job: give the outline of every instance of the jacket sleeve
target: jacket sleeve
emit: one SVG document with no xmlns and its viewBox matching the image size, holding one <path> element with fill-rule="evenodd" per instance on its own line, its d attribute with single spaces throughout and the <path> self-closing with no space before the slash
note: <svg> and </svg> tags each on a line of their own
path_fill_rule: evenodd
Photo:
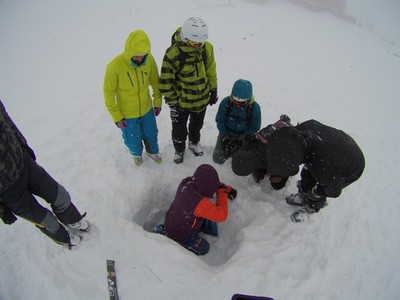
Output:
<svg viewBox="0 0 400 300">
<path fill-rule="evenodd" d="M 12 131 L 16 137 L 21 147 L 25 149 L 31 156 L 33 155 L 32 159 L 36 159 L 34 157 L 34 153 L 33 151 L 29 146 L 26 139 L 12 120 L 7 113 L 7 112 L 2 102 L 0 100 L 0 109 L 5 121 Z"/>
<path fill-rule="evenodd" d="M 228 196 L 224 188 L 219 188 L 217 191 L 217 199 L 216 204 L 212 203 L 209 198 L 206 197 L 201 200 L 195 209 L 194 214 L 197 217 L 202 217 L 211 221 L 218 222 L 222 222 L 226 220 L 228 215 L 228 203 L 227 205 Z"/>
<path fill-rule="evenodd" d="M 162 105 L 162 101 L 161 94 L 159 88 L 159 75 L 158 68 L 153 56 L 151 55 L 150 57 L 152 65 L 151 71 L 150 78 L 149 78 L 153 93 L 152 95 L 153 99 L 153 106 L 156 107 L 161 107 Z"/>
<path fill-rule="evenodd" d="M 168 56 L 168 50 L 167 50 L 164 56 L 162 64 L 159 85 L 159 89 L 161 93 L 164 97 L 167 105 L 177 104 L 179 99 L 175 90 L 175 70 L 169 57 Z"/>
<path fill-rule="evenodd" d="M 107 66 L 103 87 L 103 89 L 105 104 L 114 122 L 118 122 L 122 120 L 124 117 L 120 111 L 119 107 L 116 101 L 116 93 L 118 81 L 118 78 L 116 73 L 110 62 L 110 64 Z"/>
<path fill-rule="evenodd" d="M 206 73 L 210 90 L 218 88 L 217 87 L 217 76 L 216 65 L 213 48 L 212 44 L 208 42 L 207 41 L 205 45 L 206 49 L 207 62 L 206 69 Z"/>
<path fill-rule="evenodd" d="M 253 106 L 251 117 L 251 121 L 249 129 L 245 132 L 248 134 L 254 134 L 260 130 L 262 121 L 261 117 L 261 113 L 260 106 L 257 104 L 259 103 L 254 103 Z"/>
<path fill-rule="evenodd" d="M 226 128 L 225 123 L 227 112 L 227 104 L 229 100 L 229 97 L 225 97 L 221 102 L 219 106 L 218 111 L 216 115 L 216 119 L 217 127 L 219 131 L 220 135 L 225 136 L 227 131 Z"/>
</svg>

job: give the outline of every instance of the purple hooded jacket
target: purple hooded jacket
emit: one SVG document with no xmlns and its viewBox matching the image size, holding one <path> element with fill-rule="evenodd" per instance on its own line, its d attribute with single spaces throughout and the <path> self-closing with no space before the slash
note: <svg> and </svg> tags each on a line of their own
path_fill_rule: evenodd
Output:
<svg viewBox="0 0 400 300">
<path fill-rule="evenodd" d="M 182 244 L 186 244 L 188 240 L 199 232 L 205 218 L 199 218 L 194 215 L 194 212 L 198 204 L 206 197 L 211 198 L 221 184 L 217 172 L 211 165 L 203 164 L 198 167 L 193 175 L 182 180 L 177 190 L 174 200 L 166 214 L 165 221 L 165 227 L 168 237 Z"/>
</svg>

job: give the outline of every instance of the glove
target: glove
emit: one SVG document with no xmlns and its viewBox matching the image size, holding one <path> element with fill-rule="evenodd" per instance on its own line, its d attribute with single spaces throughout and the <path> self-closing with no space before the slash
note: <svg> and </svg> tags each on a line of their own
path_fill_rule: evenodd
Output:
<svg viewBox="0 0 400 300">
<path fill-rule="evenodd" d="M 2 206 L 1 211 L 2 209 L 2 214 L 1 218 L 4 223 L 5 224 L 10 225 L 14 223 L 17 219 L 10 209 L 9 208 L 5 206 L 0 204 Z"/>
<path fill-rule="evenodd" d="M 175 103 L 177 104 L 173 104 L 169 106 L 170 108 L 170 116 L 171 118 L 175 118 L 179 117 L 181 109 L 180 110 L 179 104 Z"/>
<path fill-rule="evenodd" d="M 231 201 L 235 199 L 236 199 L 237 195 L 237 190 L 232 188 L 231 187 L 231 191 L 228 192 L 228 197 Z"/>
<path fill-rule="evenodd" d="M 155 107 L 154 109 L 154 113 L 156 117 L 159 116 L 159 115 L 161 111 L 161 107 Z"/>
<path fill-rule="evenodd" d="M 240 139 L 236 139 L 227 137 L 225 137 L 221 140 L 222 146 L 222 150 L 224 154 L 225 157 L 229 157 L 234 153 L 239 150 L 242 146 L 244 141 Z"/>
<path fill-rule="evenodd" d="M 218 98 L 217 89 L 214 89 L 210 91 L 210 96 L 209 105 L 211 106 L 215 104 L 218 100 Z"/>
<path fill-rule="evenodd" d="M 34 152 L 33 149 L 31 149 L 28 145 L 24 145 L 23 148 L 29 155 L 34 161 L 36 161 L 36 157 Z"/>
<path fill-rule="evenodd" d="M 221 183 L 219 188 L 225 189 L 223 190 L 227 193 L 228 197 L 230 200 L 234 200 L 237 196 L 237 190 L 236 190 L 230 186 L 224 185 L 226 184 Z"/>
<path fill-rule="evenodd" d="M 280 121 L 282 121 L 286 123 L 290 124 L 291 120 L 289 116 L 285 114 L 281 114 L 283 115 L 280 115 Z"/>
<path fill-rule="evenodd" d="M 115 122 L 116 126 L 121 129 L 123 129 L 127 127 L 127 124 L 125 119 L 120 120 L 119 122 Z"/>
</svg>

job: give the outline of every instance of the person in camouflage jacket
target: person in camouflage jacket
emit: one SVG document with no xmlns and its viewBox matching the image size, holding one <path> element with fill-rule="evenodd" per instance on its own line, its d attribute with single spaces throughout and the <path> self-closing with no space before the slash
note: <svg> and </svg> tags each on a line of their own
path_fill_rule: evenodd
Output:
<svg viewBox="0 0 400 300">
<path fill-rule="evenodd" d="M 4 223 L 11 225 L 17 220 L 16 215 L 32 222 L 44 233 L 58 243 L 68 246 L 75 246 L 80 240 L 79 236 L 64 227 L 60 222 L 76 229 L 78 227 L 83 231 L 88 231 L 90 227 L 88 223 L 79 212 L 72 202 L 69 194 L 64 187 L 58 183 L 40 166 L 36 162 L 36 158 L 34 152 L 29 146 L 25 138 L 8 115 L 3 104 L 0 99 L 0 216 Z M 39 204 L 34 195 L 36 195 L 46 200 L 51 206 L 53 213 Z"/>
</svg>

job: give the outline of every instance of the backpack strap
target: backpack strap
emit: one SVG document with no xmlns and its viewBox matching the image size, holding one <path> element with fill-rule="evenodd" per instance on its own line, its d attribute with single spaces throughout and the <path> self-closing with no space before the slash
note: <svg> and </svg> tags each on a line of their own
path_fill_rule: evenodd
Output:
<svg viewBox="0 0 400 300">
<path fill-rule="evenodd" d="M 178 47 L 179 55 L 179 65 L 176 73 L 177 75 L 180 73 L 184 66 L 186 62 L 186 58 L 189 56 L 177 46 Z M 206 67 L 207 61 L 207 55 L 206 51 L 205 46 L 204 46 L 201 53 L 203 62 L 205 67 Z"/>
</svg>

